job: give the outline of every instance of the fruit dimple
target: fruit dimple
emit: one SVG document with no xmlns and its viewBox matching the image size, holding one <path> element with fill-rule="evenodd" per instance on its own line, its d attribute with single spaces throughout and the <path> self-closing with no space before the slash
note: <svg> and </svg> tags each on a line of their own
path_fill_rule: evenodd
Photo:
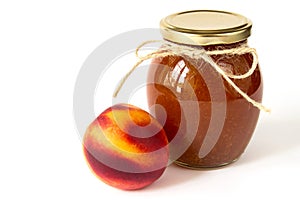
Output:
<svg viewBox="0 0 300 200">
<path fill-rule="evenodd" d="M 157 150 L 167 143 L 167 141 L 164 135 L 162 126 L 157 122 L 146 112 L 142 110 L 133 107 L 125 108 L 119 105 L 106 110 L 103 115 L 98 117 L 97 121 L 104 131 L 105 137 L 114 145 L 125 151 L 138 153 L 141 152 L 149 152 Z M 123 108 L 120 110 L 116 109 Z"/>
</svg>

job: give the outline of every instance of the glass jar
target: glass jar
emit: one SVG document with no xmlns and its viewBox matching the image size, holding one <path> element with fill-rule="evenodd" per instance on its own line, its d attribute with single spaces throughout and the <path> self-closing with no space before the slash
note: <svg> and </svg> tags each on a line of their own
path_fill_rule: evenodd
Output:
<svg viewBox="0 0 300 200">
<path fill-rule="evenodd" d="M 148 82 L 147 91 L 149 108 L 156 104 L 153 114 L 163 124 L 170 143 L 170 154 L 178 154 L 177 149 L 189 142 L 186 148 L 181 149 L 180 155 L 174 158 L 176 164 L 190 168 L 204 168 L 219 167 L 236 161 L 244 151 L 250 140 L 255 129 L 259 116 L 260 110 L 237 92 L 205 59 L 178 55 L 171 55 L 165 57 L 153 59 L 148 74 Z M 204 48 L 207 52 L 225 50 L 234 50 L 240 47 L 247 46 L 247 39 L 250 35 L 252 24 L 250 20 L 238 14 L 220 11 L 197 10 L 173 14 L 163 19 L 160 25 L 163 38 L 170 43 L 185 50 L 185 47 L 192 48 L 196 52 Z M 254 59 L 252 54 L 246 52 L 242 54 L 230 54 L 226 53 L 209 56 L 224 72 L 235 75 L 240 75 L 249 71 Z M 258 65 L 250 76 L 239 79 L 230 78 L 234 84 L 252 99 L 261 103 L 263 90 L 261 74 Z M 196 105 L 193 109 L 187 104 L 182 103 L 196 101 Z M 176 142 L 172 144 L 172 140 L 177 137 Z"/>
</svg>

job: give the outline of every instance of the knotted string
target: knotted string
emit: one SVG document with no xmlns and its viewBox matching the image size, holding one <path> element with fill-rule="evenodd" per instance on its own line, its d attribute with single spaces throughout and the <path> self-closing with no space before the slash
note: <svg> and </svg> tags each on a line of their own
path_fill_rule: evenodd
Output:
<svg viewBox="0 0 300 200">
<path fill-rule="evenodd" d="M 258 57 L 255 49 L 251 48 L 244 44 L 239 46 L 235 48 L 216 50 L 208 51 L 202 48 L 190 47 L 191 46 L 181 45 L 177 44 L 166 41 L 154 40 L 150 40 L 143 43 L 136 48 L 136 55 L 139 59 L 127 74 L 123 77 L 115 91 L 112 97 L 116 97 L 125 82 L 135 69 L 142 63 L 147 60 L 154 58 L 160 58 L 168 56 L 187 56 L 193 59 L 202 59 L 208 63 L 236 90 L 239 94 L 256 107 L 266 112 L 270 112 L 270 109 L 267 108 L 260 103 L 254 100 L 250 97 L 237 86 L 231 79 L 243 79 L 248 77 L 252 75 L 258 65 Z M 226 72 L 216 63 L 212 59 L 209 55 L 242 55 L 250 52 L 253 58 L 252 66 L 246 73 L 239 75 L 235 75 L 231 73 Z M 139 54 L 140 49 L 146 45 L 151 43 L 155 43 L 158 42 L 163 43 L 159 49 L 152 52 L 141 57 Z"/>
</svg>

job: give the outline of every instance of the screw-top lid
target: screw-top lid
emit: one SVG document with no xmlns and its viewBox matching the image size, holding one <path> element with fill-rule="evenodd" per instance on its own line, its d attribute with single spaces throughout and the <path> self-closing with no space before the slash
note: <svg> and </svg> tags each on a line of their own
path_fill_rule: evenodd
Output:
<svg viewBox="0 0 300 200">
<path fill-rule="evenodd" d="M 235 13 L 227 12 L 223 11 L 207 10 L 192 10 L 194 11 L 189 11 L 172 14 L 161 20 L 160 26 L 162 35 L 166 40 L 172 41 L 178 43 L 188 44 L 195 45 L 203 45 L 224 44 L 233 43 L 241 41 L 246 39 L 250 36 L 252 24 L 250 20 L 243 16 Z"/>
</svg>

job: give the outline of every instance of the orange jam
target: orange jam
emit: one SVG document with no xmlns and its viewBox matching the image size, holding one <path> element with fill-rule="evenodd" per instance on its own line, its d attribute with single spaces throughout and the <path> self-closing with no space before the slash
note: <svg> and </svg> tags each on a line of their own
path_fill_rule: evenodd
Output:
<svg viewBox="0 0 300 200">
<path fill-rule="evenodd" d="M 231 163 L 239 158 L 247 146 L 252 136 L 259 117 L 260 110 L 254 106 L 237 92 L 213 67 L 201 58 L 197 59 L 174 55 L 153 59 L 148 75 L 149 83 L 147 87 L 148 103 L 150 107 L 156 104 L 162 106 L 155 109 L 153 115 L 163 123 L 170 143 L 179 134 L 183 143 L 189 138 L 189 145 L 175 159 L 176 164 L 190 168 L 217 167 Z M 251 23 L 247 18 L 237 14 L 218 11 L 201 11 L 197 10 L 174 14 L 169 16 L 162 20 L 161 25 L 162 34 L 165 40 L 185 46 L 192 46 L 196 50 L 202 48 L 208 51 L 224 49 L 232 49 L 247 44 L 247 39 L 250 35 Z M 232 55 L 224 54 L 211 56 L 212 60 L 219 65 L 222 70 L 231 74 L 240 75 L 248 72 L 252 65 L 253 57 L 249 52 L 241 55 Z M 261 102 L 263 89 L 261 74 L 258 66 L 250 77 L 239 79 L 230 79 L 245 93 L 256 102 Z M 196 109 L 186 112 L 182 102 L 196 101 Z M 170 147 L 171 153 L 179 147 L 180 142 Z M 193 130 L 188 129 L 191 124 L 197 124 Z"/>
</svg>

